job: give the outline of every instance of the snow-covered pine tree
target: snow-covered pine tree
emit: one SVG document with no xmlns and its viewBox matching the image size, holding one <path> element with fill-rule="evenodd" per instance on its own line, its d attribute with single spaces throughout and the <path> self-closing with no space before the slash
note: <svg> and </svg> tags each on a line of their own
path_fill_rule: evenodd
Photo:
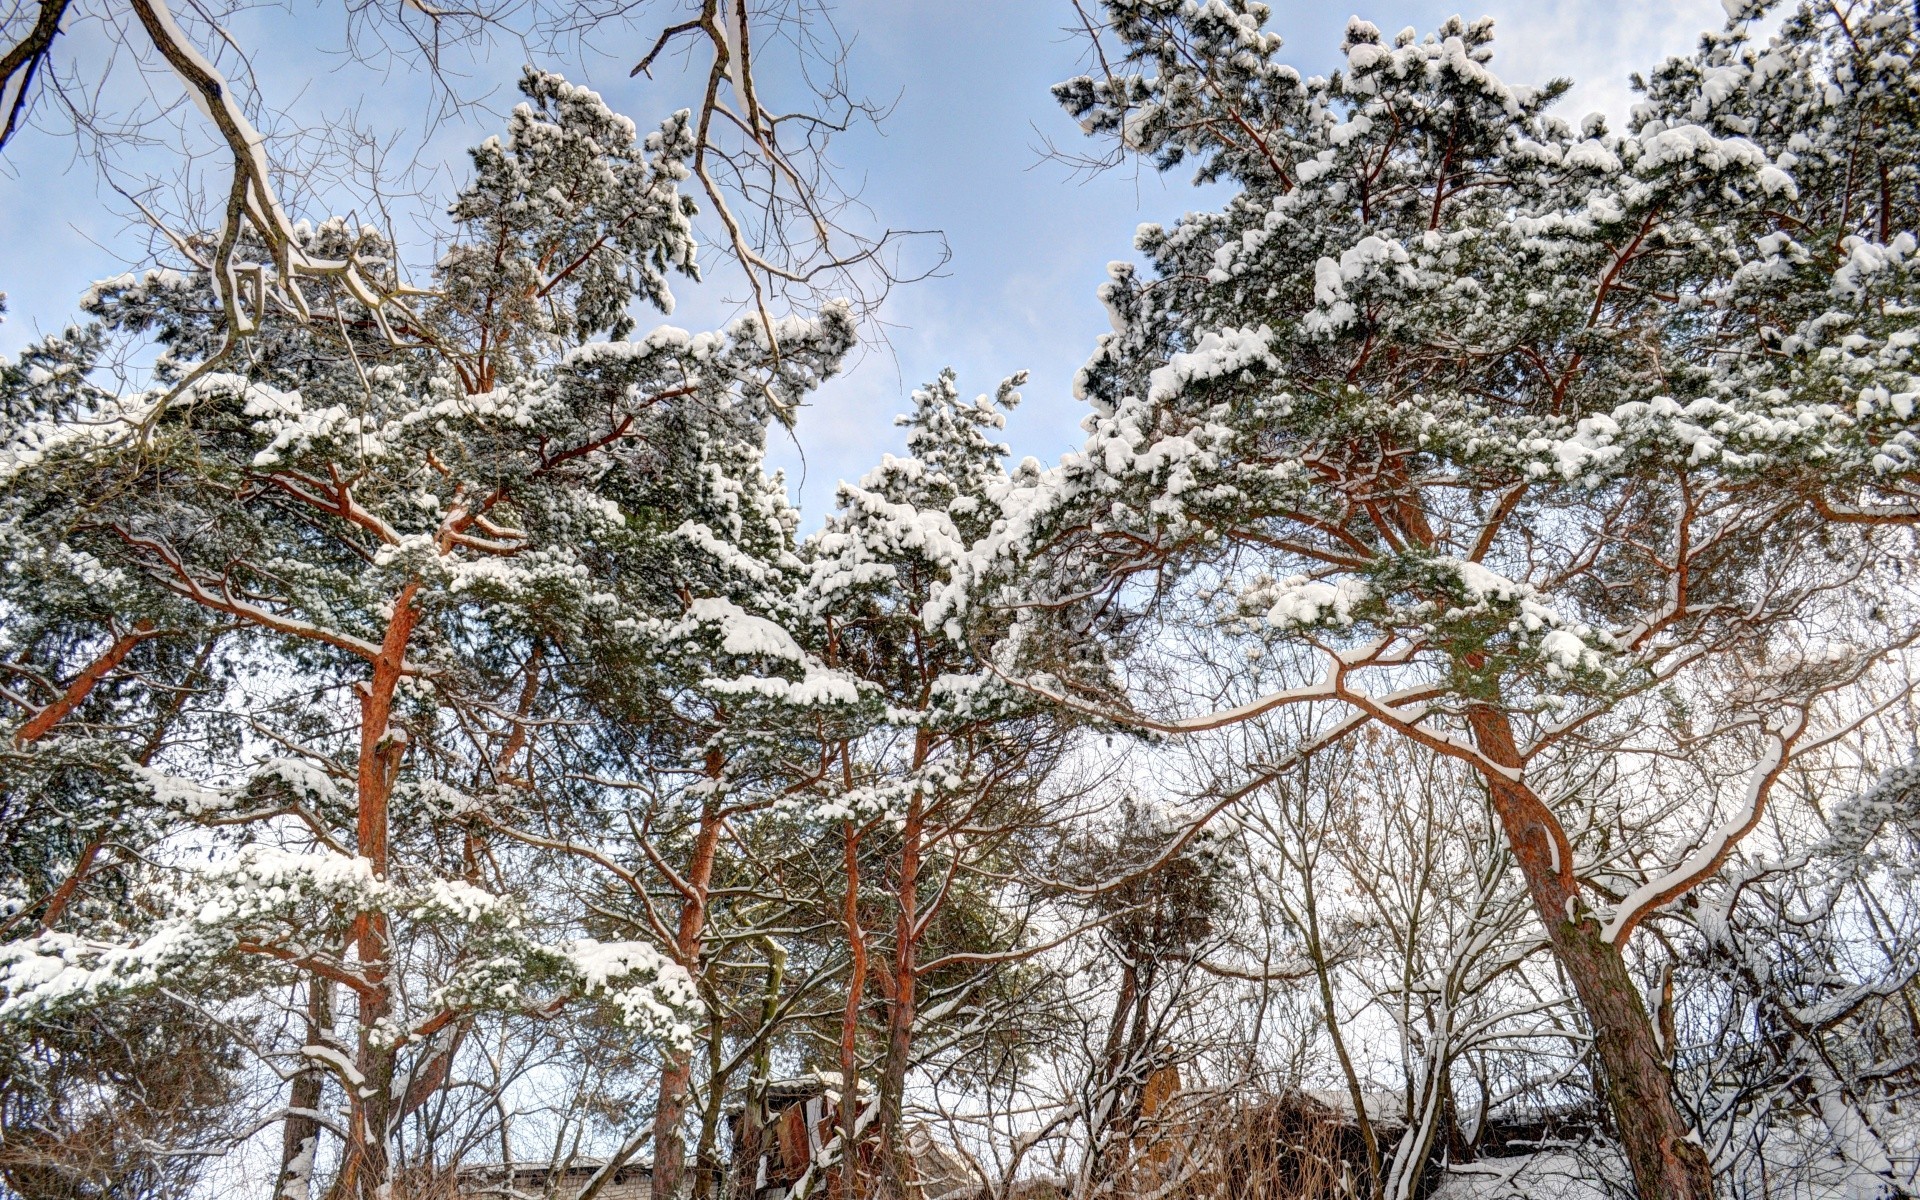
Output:
<svg viewBox="0 0 1920 1200">
<path fill-rule="evenodd" d="M 982 1023 L 984 997 L 1007 964 L 1031 952 L 1011 899 L 1015 890 L 994 885 L 1018 836 L 1036 827 L 1038 790 L 1059 760 L 1071 722 L 992 674 L 980 651 L 1006 634 L 1008 615 L 985 608 L 950 619 L 929 621 L 928 608 L 991 525 L 998 499 L 1011 485 L 1000 435 L 1025 376 L 1010 377 L 992 395 L 964 400 L 951 370 L 912 394 L 913 411 L 896 419 L 907 431 L 907 456 L 888 455 L 858 482 L 840 485 L 837 510 L 802 548 L 811 576 L 806 600 L 824 659 L 859 681 L 867 702 L 859 717 L 832 731 L 837 767 L 812 786 L 816 818 L 841 825 L 848 848 L 848 939 L 873 959 L 872 977 L 849 988 L 841 1048 L 843 1077 L 857 1078 L 856 1023 L 866 985 L 878 990 L 885 1017 L 871 1110 L 856 1115 L 856 1089 L 843 1088 L 844 1124 L 875 1131 L 875 1196 L 911 1195 L 902 1120 L 909 1072 L 929 1052 L 914 1042 L 931 1029 Z M 862 863 L 881 872 L 874 884 L 891 912 L 891 930 L 867 930 L 858 916 Z"/>
<path fill-rule="evenodd" d="M 1644 137 L 1684 137 L 1693 128 L 1759 151 L 1775 171 L 1762 204 L 1728 204 L 1711 214 L 1720 235 L 1739 248 L 1721 265 L 1716 284 L 1738 298 L 1741 353 L 1715 363 L 1711 391 L 1695 401 L 1685 419 L 1776 479 L 1795 483 L 1824 519 L 1853 524 L 1920 523 L 1914 492 L 1916 456 L 1912 417 L 1920 382 L 1915 373 L 1916 230 L 1920 230 L 1920 96 L 1913 63 L 1920 52 L 1920 12 L 1892 1 L 1798 6 L 1774 2 L 1730 4 L 1731 22 L 1690 57 L 1670 59 L 1641 82 L 1646 97 L 1633 111 Z M 1778 33 L 1756 40 L 1754 27 L 1770 16 L 1779 17 Z"/>
<path fill-rule="evenodd" d="M 852 342 L 843 310 L 782 326 L 778 354 L 756 320 L 699 337 L 666 327 L 627 341 L 633 299 L 668 307 L 667 270 L 692 270 L 684 112 L 645 138 L 587 89 L 529 70 L 506 136 L 475 149 L 476 180 L 455 201 L 452 246 L 407 306 L 323 280 L 306 283 L 305 312 L 278 311 L 213 372 L 195 370 L 224 344 L 223 311 L 197 242 L 183 268 L 108 281 L 86 300 L 95 325 L 36 352 L 42 360 L 7 374 L 8 444 L 0 456 L 0 515 L 11 561 L 37 577 L 9 591 L 8 630 L 60 629 L 11 639 L 22 669 L 73 682 L 51 703 L 24 698 L 15 741 L 50 774 L 85 734 L 93 777 L 65 776 L 102 802 L 144 807 L 162 835 L 122 866 L 142 904 L 101 923 L 76 904 L 0 949 L 0 1015 L 37 1014 L 162 985 L 207 997 L 267 997 L 304 984 L 311 1003 L 294 1074 L 317 1068 L 345 1100 L 332 1195 L 387 1195 L 401 1121 L 445 1082 L 463 1030 L 483 1011 L 538 1018 L 587 1001 L 672 1046 L 690 1037 L 688 975 L 650 943 L 582 938 L 578 918 L 547 921 L 474 844 L 475 817 L 513 810 L 528 781 L 519 765 L 552 678 L 543 661 L 643 660 L 686 612 L 684 596 L 663 612 L 657 567 L 685 520 L 629 504 L 638 482 L 759 441 L 766 423 L 834 369 Z M 127 636 L 219 638 L 182 716 L 143 754 L 150 721 L 112 722 Z M 118 394 L 95 383 L 101 334 L 144 336 L 164 348 L 149 389 Z M 324 1122 L 296 1087 L 282 1194 L 305 1196 Z M 377 234 L 335 222 L 296 230 L 313 255 L 391 261 Z"/>
<path fill-rule="evenodd" d="M 857 680 L 826 666 L 794 636 L 810 624 L 803 597 L 807 574 L 793 542 L 799 519 L 779 480 L 763 471 L 764 422 L 745 409 L 733 428 L 705 419 L 663 450 L 670 459 L 639 472 L 617 468 L 601 480 L 600 493 L 620 503 L 632 545 L 606 565 L 627 579 L 632 598 L 626 637 L 553 665 L 560 709 L 571 718 L 543 744 L 541 802 L 488 822 L 508 838 L 570 856 L 582 869 L 584 896 L 600 918 L 655 946 L 690 977 L 703 1010 L 704 1054 L 685 1044 L 666 1049 L 650 1125 L 653 1195 L 687 1195 L 689 1124 L 698 1116 L 699 1153 L 692 1194 L 714 1196 L 722 1102 L 733 1070 L 762 1050 L 778 1024 L 749 1025 L 741 1005 L 756 1005 L 795 924 L 774 863 L 752 861 L 757 823 L 787 793 L 821 771 L 819 728 L 863 704 Z M 853 328 L 839 308 L 829 308 L 817 328 L 789 321 L 776 330 L 781 347 L 823 347 L 836 332 L 851 346 Z"/>
<path fill-rule="evenodd" d="M 128 762 L 144 767 L 174 735 L 188 695 L 203 686 L 220 630 L 190 605 L 161 602 L 128 617 L 125 589 L 110 585 L 105 569 L 71 550 L 8 536 L 0 579 L 0 687 L 9 723 L 0 754 L 0 943 L 58 926 L 109 930 L 130 920 L 140 895 L 126 867 L 166 837 L 171 821 L 125 771 Z M 180 1004 L 158 996 L 11 1019 L 0 1058 L 0 1107 L 7 1146 L 0 1163 L 9 1187 L 27 1192 L 94 1185 L 168 1190 L 190 1188 L 203 1159 L 166 1151 L 220 1146 L 237 1076 L 233 1032 Z M 102 330 L 84 326 L 41 340 L 0 366 L 0 444 L 24 421 L 85 412 L 100 395 L 74 366 L 99 352 Z"/>
<path fill-rule="evenodd" d="M 1490 71 L 1492 25 L 1451 21 L 1426 39 L 1349 24 L 1343 72 L 1308 80 L 1279 62 L 1266 6 L 1249 0 L 1108 0 L 1109 74 L 1064 82 L 1056 93 L 1085 126 L 1168 169 L 1184 163 L 1237 189 L 1227 207 L 1138 235 L 1150 272 L 1119 265 L 1103 292 L 1114 325 L 1077 380 L 1091 410 L 1085 449 L 1011 494 L 973 558 L 979 571 L 1029 563 L 1028 612 L 1150 631 L 1157 614 L 1198 612 L 1291 666 L 1290 684 L 1236 708 L 1193 714 L 1144 693 L 1087 698 L 1084 663 L 1051 661 L 1037 637 L 1022 645 L 1027 685 L 1068 705 L 1171 733 L 1210 729 L 1293 706 L 1314 711 L 1318 733 L 1283 763 L 1250 764 L 1250 783 L 1366 725 L 1396 732 L 1481 774 L 1553 951 L 1591 1023 L 1595 1073 L 1641 1196 L 1706 1197 L 1713 1186 L 1625 956 L 1634 930 L 1713 873 L 1760 818 L 1780 774 L 1854 719 L 1830 697 L 1853 694 L 1914 631 L 1915 606 L 1884 524 L 1835 533 L 1833 514 L 1903 520 L 1913 473 L 1914 340 L 1910 137 L 1874 133 L 1915 90 L 1911 11 L 1892 1 L 1806 8 L 1763 53 L 1716 41 L 1693 68 L 1669 68 L 1629 133 L 1547 115 L 1564 86 L 1508 87 Z M 1872 140 L 1888 186 L 1850 174 L 1848 141 Z M 963 576 L 928 618 L 989 598 Z M 1871 29 L 1882 52 L 1860 50 L 1851 28 Z"/>
</svg>

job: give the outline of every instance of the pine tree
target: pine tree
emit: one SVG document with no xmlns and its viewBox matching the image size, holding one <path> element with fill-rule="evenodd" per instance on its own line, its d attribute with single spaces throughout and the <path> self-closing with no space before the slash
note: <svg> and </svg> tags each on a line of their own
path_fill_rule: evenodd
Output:
<svg viewBox="0 0 1920 1200">
<path fill-rule="evenodd" d="M 1594 1032 L 1594 1065 L 1641 1196 L 1708 1196 L 1712 1185 L 1624 953 L 1634 929 L 1715 871 L 1759 818 L 1787 763 L 1826 742 L 1820 708 L 1912 635 L 1893 538 L 1829 534 L 1831 520 L 1906 521 L 1915 376 L 1909 137 L 1877 135 L 1914 95 L 1911 14 L 1893 2 L 1803 11 L 1762 51 L 1731 35 L 1659 74 L 1630 134 L 1547 114 L 1566 86 L 1510 87 L 1490 72 L 1492 24 L 1451 21 L 1425 39 L 1349 24 L 1343 72 L 1308 80 L 1279 62 L 1262 3 L 1110 0 L 1113 73 L 1064 82 L 1056 94 L 1083 125 L 1166 168 L 1186 164 L 1237 189 L 1226 208 L 1139 232 L 1148 274 L 1120 264 L 1102 293 L 1114 324 L 1077 380 L 1091 410 L 1084 450 L 1008 498 L 976 571 L 1029 563 L 1029 604 L 1065 624 L 1120 619 L 1148 653 L 1157 614 L 1198 613 L 1291 667 L 1293 684 L 1236 708 L 1193 716 L 1115 690 L 1090 701 L 1080 669 L 1027 647 L 1028 685 L 1074 707 L 1172 734 L 1213 729 L 1299 706 L 1328 714 L 1291 762 L 1369 725 L 1395 731 L 1480 773 L 1549 940 Z M 1662 786 L 1629 734 L 1650 727 L 1703 763 L 1709 744 L 1743 765 L 1718 772 L 1686 825 L 1646 828 L 1632 853 L 1591 837 L 1629 801 L 1573 782 L 1596 777 Z M 1887 186 L 1845 175 L 1849 141 L 1872 143 Z M 1660 721 L 1660 696 L 1709 714 L 1698 728 Z M 1847 20 L 1880 39 L 1856 71 Z M 980 595 L 965 579 L 947 592 L 954 609 Z"/>
<path fill-rule="evenodd" d="M 200 369 L 226 342 L 225 316 L 197 242 L 184 268 L 107 281 L 85 303 L 94 323 L 9 368 L 0 498 L 10 561 L 32 572 L 6 612 L 12 640 L 60 679 L 85 646 L 105 646 L 52 703 L 25 702 L 19 751 L 97 808 L 136 811 L 156 828 L 137 910 L 123 921 L 83 922 L 72 904 L 0 951 L 0 1016 L 33 1017 L 159 986 L 254 997 L 300 982 L 308 993 L 303 1079 L 325 1077 L 349 1110 L 333 1195 L 386 1195 L 399 1125 L 445 1082 L 464 1033 L 482 1012 L 539 1019 L 588 1002 L 670 1046 L 687 1043 L 694 996 L 687 971 L 648 941 L 595 941 L 502 875 L 473 840 L 483 818 L 511 818 L 529 781 L 520 763 L 545 704 L 559 693 L 543 663 L 633 661 L 675 637 L 685 598 L 661 593 L 655 567 L 688 520 L 641 495 L 657 475 L 697 494 L 704 462 L 757 451 L 766 424 L 834 370 L 852 341 L 844 309 L 769 329 L 752 319 L 699 337 L 668 327 L 628 341 L 634 299 L 670 307 L 665 272 L 692 269 L 684 112 L 644 138 L 591 92 L 529 70 L 507 135 L 475 150 L 475 179 L 453 203 L 454 242 L 409 306 L 391 277 L 370 294 L 324 281 L 257 329 L 213 372 Z M 154 716 L 115 729 L 108 710 L 135 641 L 214 647 L 187 677 L 199 691 L 181 727 L 136 750 Z M 144 337 L 162 348 L 152 388 L 119 395 L 90 382 L 105 336 Z M 377 234 L 336 222 L 295 228 L 309 255 L 392 262 Z M 303 1195 L 316 1154 L 290 1122 L 285 1194 Z M 295 1121 L 318 1097 L 296 1085 Z M 69 736 L 58 724 L 78 711 L 91 719 Z M 84 751 L 89 774 L 64 768 Z"/>
<path fill-rule="evenodd" d="M 787 951 L 758 930 L 756 913 L 784 904 L 767 865 L 745 862 L 742 847 L 757 844 L 756 826 L 818 761 L 814 726 L 860 704 L 856 681 L 825 667 L 790 631 L 804 628 L 805 569 L 793 543 L 799 515 L 787 503 L 783 481 L 764 472 L 764 420 L 733 429 L 689 430 L 680 459 L 602 483 L 630 514 L 636 542 L 616 564 L 635 590 L 628 639 L 558 668 L 579 729 L 558 735 L 551 776 L 624 780 L 633 790 L 609 799 L 592 783 L 573 801 L 546 801 L 531 832 L 505 831 L 531 844 L 562 847 L 593 872 L 595 910 L 618 917 L 688 974 L 703 1008 L 700 1032 L 712 1049 L 733 1035 L 752 1043 L 774 1036 L 771 1027 L 741 1029 L 736 986 L 758 987 L 739 947 L 760 944 L 775 958 Z M 653 1110 L 651 1190 L 662 1198 L 686 1194 L 688 1121 L 702 1098 L 694 1194 L 712 1196 L 718 1171 L 716 1142 L 727 1076 L 699 1078 L 714 1060 L 686 1044 L 666 1051 Z M 840 352 L 851 345 L 851 326 L 835 307 L 817 329 L 794 321 L 777 331 L 783 355 L 841 336 Z M 743 336 L 758 327 L 747 320 L 737 327 Z"/>
<path fill-rule="evenodd" d="M 913 410 L 896 420 L 907 429 L 907 456 L 888 455 L 857 483 L 842 483 L 837 510 L 803 548 L 811 578 L 806 600 L 824 658 L 859 681 L 867 699 L 864 711 L 835 731 L 840 771 L 814 788 L 816 818 L 839 823 L 847 851 L 847 936 L 861 959 L 874 958 L 872 978 L 885 1012 L 871 1117 L 878 1195 L 910 1195 L 903 1116 L 909 1070 L 920 1064 L 915 1038 L 983 1002 L 1008 965 L 1029 952 L 1004 890 L 987 886 L 986 875 L 1008 869 L 1010 844 L 1037 824 L 1039 790 L 1064 752 L 1066 724 L 1043 703 L 998 679 L 981 651 L 1007 632 L 1007 616 L 990 609 L 930 620 L 930 605 L 991 527 L 996 501 L 1012 486 L 999 436 L 1025 375 L 1005 380 L 993 395 L 964 400 L 951 371 L 912 394 Z M 849 988 L 841 1037 L 841 1074 L 849 1081 L 858 1077 L 857 1016 L 864 1003 L 864 977 Z M 880 873 L 873 882 L 892 913 L 891 930 L 865 928 L 860 896 L 862 870 Z M 843 1085 L 843 1144 L 854 1145 L 858 1091 Z M 847 1154 L 843 1164 L 852 1172 L 859 1156 Z"/>
</svg>

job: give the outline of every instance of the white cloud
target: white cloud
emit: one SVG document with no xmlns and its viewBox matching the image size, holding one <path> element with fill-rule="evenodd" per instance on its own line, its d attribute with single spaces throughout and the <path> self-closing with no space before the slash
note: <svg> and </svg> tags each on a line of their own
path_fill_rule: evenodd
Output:
<svg viewBox="0 0 1920 1200">
<path fill-rule="evenodd" d="M 1497 31 L 1495 70 L 1504 78 L 1517 82 L 1541 82 L 1558 76 L 1572 79 L 1575 87 L 1559 105 L 1560 114 L 1574 121 L 1594 111 L 1605 113 L 1614 129 L 1620 129 L 1635 98 L 1628 83 L 1633 72 L 1647 73 L 1668 57 L 1688 53 L 1696 47 L 1702 32 L 1721 28 L 1726 21 L 1720 0 L 1621 0 L 1612 3 L 1589 0 L 1502 0 L 1489 6 Z"/>
</svg>

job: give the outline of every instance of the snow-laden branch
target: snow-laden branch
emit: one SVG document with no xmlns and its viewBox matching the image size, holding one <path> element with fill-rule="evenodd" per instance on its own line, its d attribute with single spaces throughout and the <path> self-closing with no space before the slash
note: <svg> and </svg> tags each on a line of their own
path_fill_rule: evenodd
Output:
<svg viewBox="0 0 1920 1200">
<path fill-rule="evenodd" d="M 1657 909 L 1684 894 L 1718 870 L 1741 840 L 1757 826 L 1763 815 L 1773 786 L 1787 766 L 1794 746 L 1808 722 L 1806 709 L 1793 709 L 1779 728 L 1769 732 L 1772 744 L 1750 770 L 1744 801 L 1734 815 L 1711 832 L 1703 842 L 1674 867 L 1634 889 L 1619 904 L 1603 928 L 1603 936 L 1616 946 L 1623 946 L 1635 928 Z"/>
<path fill-rule="evenodd" d="M 282 615 L 235 597 L 225 585 L 215 589 L 196 577 L 176 552 L 162 541 L 133 534 L 115 525 L 112 531 L 131 547 L 151 555 L 158 561 L 152 570 L 156 581 L 197 604 L 273 631 L 325 644 L 371 661 L 380 657 L 381 649 L 378 645 L 355 636 Z"/>
</svg>

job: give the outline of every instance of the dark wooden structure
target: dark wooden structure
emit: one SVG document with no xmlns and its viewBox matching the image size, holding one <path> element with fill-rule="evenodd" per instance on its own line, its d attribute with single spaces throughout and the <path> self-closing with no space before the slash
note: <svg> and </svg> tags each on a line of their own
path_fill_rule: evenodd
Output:
<svg viewBox="0 0 1920 1200">
<path fill-rule="evenodd" d="M 841 1200 L 841 1172 L 824 1158 L 841 1131 L 837 1079 L 816 1075 L 771 1082 L 757 1095 L 751 1094 L 727 1115 L 735 1155 L 730 1172 L 729 1200 L 788 1200 L 797 1186 L 806 1179 L 808 1197 Z M 910 1125 L 904 1139 L 910 1174 L 920 1200 L 956 1200 L 975 1191 L 978 1183 L 958 1156 L 938 1142 L 924 1126 Z M 870 1132 L 856 1147 L 864 1176 L 873 1173 L 875 1142 Z"/>
<path fill-rule="evenodd" d="M 517 1200 L 528 1196 L 545 1200 L 573 1200 L 603 1167 L 602 1161 L 586 1159 L 558 1167 L 526 1164 L 469 1166 L 458 1171 L 456 1194 L 460 1200 Z M 615 1169 L 595 1194 L 595 1200 L 646 1200 L 652 1188 L 649 1163 L 627 1163 Z"/>
</svg>

